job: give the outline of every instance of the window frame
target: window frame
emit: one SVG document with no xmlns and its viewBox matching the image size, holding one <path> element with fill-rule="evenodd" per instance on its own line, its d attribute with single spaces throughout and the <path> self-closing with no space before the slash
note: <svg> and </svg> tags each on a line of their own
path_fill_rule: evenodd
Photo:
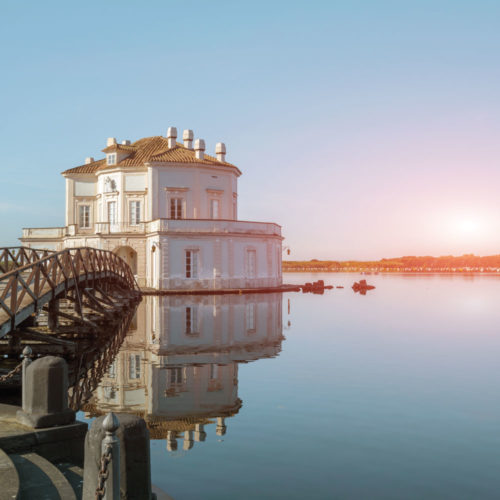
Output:
<svg viewBox="0 0 500 500">
<path fill-rule="evenodd" d="M 237 220 L 237 194 L 235 193 L 233 193 L 232 207 L 233 211 L 233 220 Z"/>
<path fill-rule="evenodd" d="M 142 370 L 141 362 L 142 360 L 140 354 L 129 354 L 128 365 L 128 380 L 137 380 L 141 378 Z"/>
<path fill-rule="evenodd" d="M 167 367 L 167 387 L 176 387 L 183 386 L 185 382 L 185 378 L 184 369 L 181 367 Z"/>
<path fill-rule="evenodd" d="M 245 253 L 246 259 L 246 272 L 247 278 L 251 279 L 255 279 L 257 276 L 257 252 L 255 248 L 247 248 Z"/>
<path fill-rule="evenodd" d="M 115 225 L 118 223 L 117 220 L 117 201 L 115 200 L 109 200 L 106 205 L 107 211 L 107 221 L 111 227 L 111 225 Z M 113 214 L 114 216 L 112 221 L 111 218 L 110 206 L 114 206 L 114 212 Z"/>
<path fill-rule="evenodd" d="M 138 226 L 141 222 L 141 215 L 142 207 L 141 200 L 129 200 L 129 224 L 133 226 Z M 135 204 L 135 209 L 132 208 L 133 204 Z"/>
<path fill-rule="evenodd" d="M 185 334 L 191 336 L 199 334 L 198 321 L 198 308 L 193 305 L 189 306 L 186 306 L 185 311 Z"/>
<path fill-rule="evenodd" d="M 220 368 L 219 364 L 215 363 L 211 363 L 209 366 L 209 380 L 218 380 L 220 377 Z"/>
<path fill-rule="evenodd" d="M 210 219 L 220 219 L 221 215 L 221 203 L 220 199 L 216 198 L 211 198 L 209 201 L 209 213 Z M 214 210 L 214 207 L 216 207 L 216 210 Z"/>
<path fill-rule="evenodd" d="M 169 199 L 169 219 L 174 220 L 180 220 L 184 219 L 184 197 L 172 196 Z"/>
<path fill-rule="evenodd" d="M 115 153 L 108 153 L 106 159 L 107 165 L 116 165 L 117 163 L 117 154 Z"/>
<path fill-rule="evenodd" d="M 245 326 L 247 334 L 252 334 L 256 333 L 257 313 L 257 307 L 255 303 L 250 302 L 245 305 Z"/>
<path fill-rule="evenodd" d="M 78 207 L 78 227 L 81 229 L 90 229 L 91 227 L 91 205 L 89 204 L 79 204 Z M 85 221 L 85 214 L 83 213 L 87 208 L 87 224 L 82 224 L 82 215 L 83 217 L 83 221 Z"/>
<path fill-rule="evenodd" d="M 185 249 L 185 261 L 184 259 L 185 267 L 185 279 L 198 279 L 199 275 L 199 249 Z"/>
</svg>

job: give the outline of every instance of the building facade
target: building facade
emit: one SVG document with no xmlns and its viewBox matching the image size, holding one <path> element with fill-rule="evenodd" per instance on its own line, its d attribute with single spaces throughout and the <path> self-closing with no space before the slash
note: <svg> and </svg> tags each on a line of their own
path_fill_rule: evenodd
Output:
<svg viewBox="0 0 500 500">
<path fill-rule="evenodd" d="M 205 142 L 200 139 L 193 141 L 193 132 L 185 129 L 182 143 L 177 142 L 177 128 L 169 127 L 167 135 L 144 138 L 133 143 L 109 138 L 102 159 L 87 158 L 83 165 L 62 172 L 66 180 L 66 227 L 48 228 L 24 228 L 21 241 L 25 246 L 55 250 L 87 246 L 113 251 L 130 264 L 140 286 L 158 289 L 222 289 L 276 287 L 282 284 L 281 266 L 282 248 L 281 226 L 273 223 L 239 221 L 237 181 L 242 173 L 236 166 L 226 161 L 226 146 L 222 143 L 217 143 L 214 157 L 205 153 Z"/>
</svg>

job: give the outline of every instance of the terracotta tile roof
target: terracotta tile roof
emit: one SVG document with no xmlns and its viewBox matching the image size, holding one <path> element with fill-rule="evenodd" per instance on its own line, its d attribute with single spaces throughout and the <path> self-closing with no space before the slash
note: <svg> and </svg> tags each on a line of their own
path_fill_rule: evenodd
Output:
<svg viewBox="0 0 500 500">
<path fill-rule="evenodd" d="M 122 166 L 140 166 L 147 162 L 155 155 L 168 149 L 168 141 L 165 137 L 159 136 L 155 136 L 153 137 L 143 138 L 132 144 L 136 151 L 118 163 Z"/>
<path fill-rule="evenodd" d="M 81 165 L 64 171 L 62 174 L 72 174 L 76 173 L 83 174 L 95 173 L 97 171 L 102 167 L 106 165 L 106 159 L 101 159 L 88 164 Z"/>
<path fill-rule="evenodd" d="M 133 152 L 135 151 L 135 147 L 131 145 L 115 144 L 107 147 L 102 150 L 101 151 L 106 153 L 114 151 L 124 151 Z"/>
<path fill-rule="evenodd" d="M 162 152 L 155 155 L 150 158 L 150 162 L 167 162 L 190 163 L 198 163 L 214 165 L 220 165 L 235 166 L 229 163 L 217 161 L 219 160 L 209 155 L 205 154 L 203 160 L 196 159 L 195 152 L 194 150 L 190 150 L 186 148 L 181 144 L 177 144 L 175 147 Z"/>
<path fill-rule="evenodd" d="M 221 162 L 209 155 L 205 154 L 203 160 L 196 159 L 195 151 L 185 148 L 182 143 L 177 143 L 175 147 L 169 149 L 167 138 L 160 136 L 156 136 L 141 139 L 128 146 L 118 145 L 121 150 L 126 150 L 131 153 L 128 157 L 117 163 L 117 166 L 129 167 L 138 166 L 143 166 L 145 162 L 180 163 L 194 163 L 217 166 L 222 165 L 235 168 L 239 171 L 235 165 L 227 162 Z M 63 174 L 86 173 L 94 173 L 107 167 L 105 159 L 102 159 L 89 164 L 76 167 L 64 171 Z M 110 148 L 105 147 L 105 152 Z"/>
</svg>

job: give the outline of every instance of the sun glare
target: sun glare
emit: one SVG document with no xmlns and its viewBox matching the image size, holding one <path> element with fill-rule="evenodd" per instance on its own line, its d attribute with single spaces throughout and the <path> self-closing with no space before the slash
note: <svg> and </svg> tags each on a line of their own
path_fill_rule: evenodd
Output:
<svg viewBox="0 0 500 500">
<path fill-rule="evenodd" d="M 465 218 L 458 221 L 457 226 L 458 231 L 463 234 L 476 234 L 480 232 L 481 228 L 481 224 L 478 220 L 471 218 Z"/>
<path fill-rule="evenodd" d="M 452 224 L 454 236 L 463 241 L 467 241 L 471 242 L 473 240 L 477 242 L 481 240 L 487 240 L 491 235 L 489 229 L 491 226 L 491 222 L 489 221 L 487 216 L 469 215 L 463 215 L 460 217 L 456 217 Z"/>
</svg>

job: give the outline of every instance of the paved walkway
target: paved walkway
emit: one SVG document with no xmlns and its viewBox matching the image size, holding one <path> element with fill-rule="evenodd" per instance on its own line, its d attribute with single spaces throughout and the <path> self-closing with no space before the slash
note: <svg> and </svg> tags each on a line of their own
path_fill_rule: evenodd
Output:
<svg viewBox="0 0 500 500">
<path fill-rule="evenodd" d="M 23 425 L 17 422 L 16 413 L 22 408 L 12 405 L 0 404 L 0 448 L 9 453 L 39 452 L 49 460 L 63 458 L 58 456 L 62 453 L 67 453 L 71 456 L 80 454 L 83 450 L 83 442 L 87 429 L 87 424 L 77 421 L 73 424 L 50 428 L 34 429 Z"/>
</svg>

